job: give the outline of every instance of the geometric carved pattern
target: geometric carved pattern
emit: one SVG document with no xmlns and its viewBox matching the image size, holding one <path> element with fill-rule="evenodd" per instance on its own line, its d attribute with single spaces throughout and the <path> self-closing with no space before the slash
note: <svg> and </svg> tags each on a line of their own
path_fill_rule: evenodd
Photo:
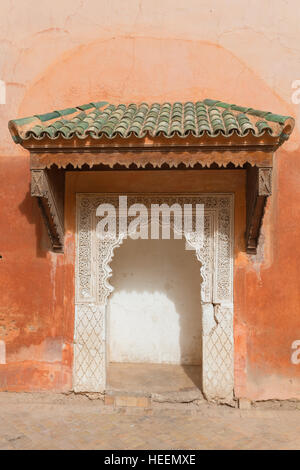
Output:
<svg viewBox="0 0 300 470">
<path fill-rule="evenodd" d="M 205 346 L 203 349 L 203 390 L 204 394 L 208 399 L 215 400 L 222 400 L 232 398 L 233 390 L 233 320 L 233 307 L 218 305 L 205 305 L 203 311 L 203 342 Z"/>
<path fill-rule="evenodd" d="M 31 196 L 40 197 L 46 197 L 47 193 L 47 189 L 46 172 L 42 170 L 31 170 Z"/>
<path fill-rule="evenodd" d="M 258 176 L 259 180 L 258 191 L 259 196 L 269 196 L 271 195 L 272 183 L 272 168 L 259 168 L 258 171 Z"/>
<path fill-rule="evenodd" d="M 203 392 L 209 400 L 232 397 L 233 387 L 233 306 L 232 302 L 233 290 L 233 196 L 228 194 L 190 194 L 186 195 L 154 194 L 140 194 L 136 195 L 128 195 L 128 206 L 138 202 L 149 208 L 151 204 L 159 204 L 166 203 L 170 206 L 175 203 L 184 204 L 204 204 L 204 236 L 201 242 L 190 239 L 199 262 L 202 281 L 200 285 L 203 315 Z M 122 233 L 115 239 L 102 240 L 96 237 L 96 210 L 100 203 L 109 203 L 118 208 L 118 194 L 77 194 L 77 228 L 75 280 L 76 294 L 74 353 L 74 391 L 84 391 L 97 392 L 105 390 L 106 374 L 106 361 L 105 314 L 108 297 L 113 289 L 109 282 L 111 274 L 110 264 L 115 249 L 123 243 Z"/>
<path fill-rule="evenodd" d="M 104 361 L 105 357 L 104 346 L 104 338 L 103 319 L 104 313 L 98 305 L 94 304 L 79 304 L 76 308 L 76 318 L 74 352 L 74 366 L 75 389 L 77 389 L 77 378 L 80 378 L 80 391 L 98 391 L 99 387 L 98 370 L 102 370 L 105 366 Z"/>
</svg>

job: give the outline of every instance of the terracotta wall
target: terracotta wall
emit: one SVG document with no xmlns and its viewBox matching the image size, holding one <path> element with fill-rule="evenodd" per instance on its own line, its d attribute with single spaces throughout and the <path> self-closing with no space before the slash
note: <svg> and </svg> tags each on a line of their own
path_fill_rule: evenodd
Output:
<svg viewBox="0 0 300 470">
<path fill-rule="evenodd" d="M 7 128 L 9 119 L 104 99 L 111 102 L 185 100 L 212 98 L 294 116 L 297 124 L 292 136 L 277 153 L 275 159 L 274 194 L 267 207 L 260 249 L 255 257 L 240 253 L 237 261 L 242 274 L 236 294 L 241 300 L 236 311 L 236 394 L 256 399 L 300 397 L 300 364 L 291 364 L 292 342 L 300 338 L 300 268 L 300 191 L 299 158 L 300 106 L 292 103 L 292 82 L 300 78 L 299 24 L 300 4 L 297 0 L 255 0 L 246 3 L 235 0 L 191 0 L 187 2 L 176 0 L 128 0 L 63 0 L 50 2 L 3 0 L 1 4 L 0 33 L 0 79 L 6 82 L 6 104 L 0 104 L 0 173 L 1 177 L 0 248 L 0 340 L 6 343 L 6 365 L 0 364 L 0 389 L 5 390 L 68 390 L 71 386 L 71 355 L 68 326 L 62 321 L 64 300 L 64 273 L 63 256 L 49 253 L 47 237 L 35 200 L 29 196 L 29 174 L 28 155 L 22 148 L 13 144 Z"/>
</svg>

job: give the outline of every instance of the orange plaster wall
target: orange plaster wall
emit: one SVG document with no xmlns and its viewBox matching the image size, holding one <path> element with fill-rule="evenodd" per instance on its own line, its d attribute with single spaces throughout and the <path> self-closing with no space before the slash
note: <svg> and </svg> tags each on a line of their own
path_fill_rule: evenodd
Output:
<svg viewBox="0 0 300 470">
<path fill-rule="evenodd" d="M 245 386 L 245 394 L 250 397 L 262 399 L 299 397 L 300 391 L 299 365 L 291 364 L 291 345 L 294 340 L 299 338 L 300 289 L 299 284 L 300 235 L 299 186 L 299 165 L 297 152 L 287 152 L 281 149 L 276 156 L 276 161 L 273 190 L 274 194 L 269 202 L 264 222 L 263 231 L 265 237 L 264 244 L 264 259 L 261 263 L 259 253 L 247 267 L 245 280 L 246 288 L 245 302 L 246 307 L 242 317 L 246 326 L 247 346 L 247 378 Z"/>
<path fill-rule="evenodd" d="M 291 364 L 291 343 L 300 338 L 300 292 L 299 281 L 300 247 L 300 219 L 299 106 L 292 103 L 292 81 L 300 78 L 299 26 L 300 4 L 297 0 L 279 0 L 275 2 L 254 0 L 248 4 L 235 0 L 192 0 L 185 2 L 170 0 L 131 0 L 124 9 L 122 0 L 54 0 L 43 5 L 37 0 L 24 2 L 3 0 L 1 4 L 0 33 L 0 79 L 6 82 L 6 105 L 0 105 L 0 196 L 0 338 L 6 345 L 6 364 L 0 364 L 0 390 L 69 390 L 72 386 L 72 317 L 67 312 L 72 302 L 72 264 L 61 255 L 49 253 L 47 235 L 35 200 L 29 196 L 29 165 L 27 152 L 12 142 L 6 125 L 9 119 L 104 99 L 114 103 L 135 101 L 196 100 L 208 97 L 294 116 L 297 123 L 292 136 L 276 154 L 273 190 L 264 218 L 262 242 L 256 257 L 246 255 L 243 249 L 235 255 L 235 394 L 253 399 L 286 398 L 300 397 L 300 365 Z M 66 244 L 72 250 L 73 238 L 67 233 Z"/>
</svg>

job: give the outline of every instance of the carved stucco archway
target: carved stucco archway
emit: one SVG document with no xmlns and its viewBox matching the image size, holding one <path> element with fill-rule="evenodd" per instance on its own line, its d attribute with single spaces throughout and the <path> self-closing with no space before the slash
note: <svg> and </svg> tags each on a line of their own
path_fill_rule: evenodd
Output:
<svg viewBox="0 0 300 470">
<path fill-rule="evenodd" d="M 184 204 L 204 204 L 204 240 L 194 239 L 192 242 L 200 265 L 202 310 L 202 329 L 203 393 L 209 399 L 231 399 L 233 394 L 233 216 L 233 194 L 191 194 L 187 195 L 161 194 L 128 195 L 128 206 L 138 202 L 150 208 L 152 204 L 166 203 L 170 206 L 175 203 Z M 102 240 L 96 236 L 96 208 L 103 203 L 109 203 L 117 207 L 119 195 L 113 194 L 77 194 L 77 206 L 76 260 L 75 281 L 76 296 L 75 303 L 74 369 L 73 379 L 75 392 L 104 392 L 106 387 L 106 312 L 107 300 L 113 288 L 108 282 L 111 275 L 110 263 L 113 257 L 115 249 L 123 243 L 122 233 L 118 238 Z"/>
</svg>

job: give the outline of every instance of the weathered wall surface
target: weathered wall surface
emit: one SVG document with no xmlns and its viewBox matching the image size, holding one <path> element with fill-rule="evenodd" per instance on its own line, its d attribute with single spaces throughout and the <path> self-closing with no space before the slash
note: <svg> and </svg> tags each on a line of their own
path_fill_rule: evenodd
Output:
<svg viewBox="0 0 300 470">
<path fill-rule="evenodd" d="M 5 364 L 0 365 L 0 388 L 15 390 L 67 390 L 72 386 L 71 351 L 72 325 L 63 322 L 64 295 L 65 289 L 63 256 L 49 253 L 47 237 L 36 203 L 29 195 L 29 167 L 27 153 L 12 142 L 6 125 L 9 119 L 104 99 L 112 102 L 191 100 L 207 97 L 300 117 L 300 106 L 292 103 L 292 82 L 300 78 L 299 22 L 300 4 L 297 0 L 257 1 L 248 2 L 213 0 L 208 1 L 148 0 L 123 2 L 119 0 L 54 0 L 49 3 L 32 0 L 25 2 L 3 0 L 1 4 L 0 53 L 0 79 L 6 81 L 6 105 L 0 105 L 0 173 L 1 177 L 0 264 L 0 340 L 6 344 Z M 256 399 L 300 397 L 300 364 L 291 364 L 292 342 L 300 338 L 300 269 L 300 184 L 299 136 L 300 122 L 298 118 L 292 137 L 276 155 L 273 195 L 267 207 L 259 253 L 254 258 L 241 252 L 236 255 L 236 297 L 239 301 L 235 306 L 236 394 Z"/>
</svg>

